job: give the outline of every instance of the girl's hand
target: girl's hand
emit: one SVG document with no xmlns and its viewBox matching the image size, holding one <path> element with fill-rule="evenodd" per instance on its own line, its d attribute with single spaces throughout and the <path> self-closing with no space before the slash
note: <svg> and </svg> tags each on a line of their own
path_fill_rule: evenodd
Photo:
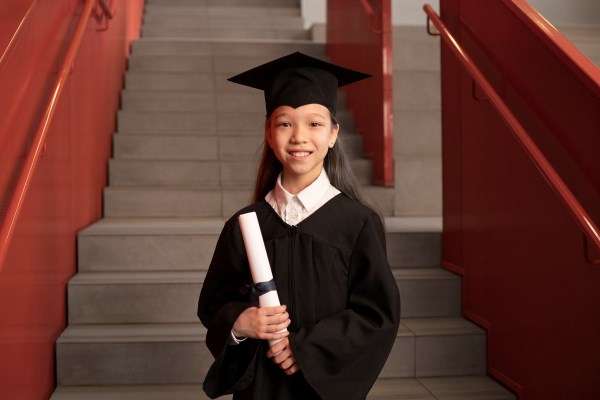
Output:
<svg viewBox="0 0 600 400">
<path fill-rule="evenodd" d="M 258 339 L 279 339 L 285 337 L 290 333 L 286 330 L 283 332 L 278 332 L 287 328 L 291 321 L 284 305 L 271 307 L 257 307 L 253 306 L 246 309 L 238 316 L 233 326 L 234 333 L 238 336 L 248 337 Z"/>
<path fill-rule="evenodd" d="M 271 348 L 266 352 L 267 357 L 272 358 L 275 363 L 278 364 L 281 369 L 283 369 L 286 375 L 291 375 L 298 371 L 299 369 L 290 346 L 289 345 L 289 338 L 285 336 L 285 338 L 271 346 Z"/>
</svg>

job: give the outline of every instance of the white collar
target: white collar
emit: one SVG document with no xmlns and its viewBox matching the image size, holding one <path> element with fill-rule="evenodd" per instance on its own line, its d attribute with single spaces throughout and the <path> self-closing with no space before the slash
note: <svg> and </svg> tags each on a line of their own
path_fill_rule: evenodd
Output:
<svg viewBox="0 0 600 400">
<path fill-rule="evenodd" d="M 325 169 L 323 167 L 318 177 L 310 184 L 295 195 L 290 193 L 282 186 L 281 181 L 282 172 L 279 173 L 275 187 L 273 191 L 275 200 L 280 210 L 285 209 L 286 205 L 296 196 L 305 210 L 309 211 L 319 204 L 319 202 L 325 194 L 331 185 Z"/>
</svg>

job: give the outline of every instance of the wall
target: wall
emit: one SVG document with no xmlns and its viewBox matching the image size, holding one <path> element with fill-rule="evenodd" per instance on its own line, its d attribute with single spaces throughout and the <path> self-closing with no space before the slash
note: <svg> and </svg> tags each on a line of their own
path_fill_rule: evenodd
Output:
<svg viewBox="0 0 600 400">
<path fill-rule="evenodd" d="M 446 45 L 442 47 L 443 201 L 443 266 L 462 275 L 462 315 L 487 330 L 487 371 L 518 394 L 520 400 L 573 399 L 600 399 L 600 351 L 600 320 L 596 316 L 600 307 L 600 254 L 583 233 L 582 229 L 520 141 Z M 508 0 L 486 0 L 486 7 L 481 7 L 480 0 L 442 0 L 442 19 L 522 125 L 541 152 L 596 223 L 600 222 L 600 165 L 597 161 L 597 150 L 600 146 L 600 71 L 584 72 L 575 62 L 585 62 L 556 45 L 513 2 Z"/>
<path fill-rule="evenodd" d="M 107 30 L 103 30 L 105 23 L 90 18 L 77 59 L 57 106 L 55 116 L 47 135 L 46 145 L 31 181 L 5 262 L 0 267 L 0 399 L 46 400 L 55 389 L 55 342 L 66 326 L 67 316 L 66 294 L 68 281 L 76 272 L 76 235 L 78 230 L 101 218 L 101 191 L 106 184 L 106 166 L 111 153 L 111 142 L 130 42 L 138 35 L 143 0 L 130 0 L 126 2 L 114 1 L 117 14 Z M 8 201 L 12 197 L 14 185 L 41 119 L 84 4 L 83 0 L 37 0 L 32 1 L 3 0 L 0 54 L 4 53 L 8 41 L 29 5 L 34 4 L 32 11 L 13 45 L 0 62 L 0 109 L 4 110 L 0 123 L 0 222 L 4 220 Z"/>
<path fill-rule="evenodd" d="M 552 22 L 557 25 L 566 24 L 600 24 L 600 1 L 596 0 L 530 0 L 529 2 Z M 392 0 L 392 25 L 422 25 L 426 19 L 422 9 L 423 4 L 428 3 L 432 5 L 435 10 L 439 12 L 439 0 Z M 305 19 L 305 27 L 308 28 L 314 24 L 324 24 L 326 20 L 326 0 L 301 0 L 302 14 Z"/>
<path fill-rule="evenodd" d="M 566 25 L 588 24 L 595 25 L 600 24 L 600 1 L 596 0 L 529 0 L 528 2 L 552 23 L 557 26 Z"/>
</svg>

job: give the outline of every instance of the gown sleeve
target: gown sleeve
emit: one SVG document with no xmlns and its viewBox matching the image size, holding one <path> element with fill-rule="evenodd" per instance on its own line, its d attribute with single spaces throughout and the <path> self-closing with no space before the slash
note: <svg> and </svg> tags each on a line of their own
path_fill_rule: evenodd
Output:
<svg viewBox="0 0 600 400">
<path fill-rule="evenodd" d="M 372 213 L 367 217 L 355 242 L 349 264 L 348 285 L 348 295 L 346 308 L 321 319 L 311 326 L 304 326 L 289 334 L 290 345 L 296 361 L 306 380 L 324 400 L 344 399 L 348 400 L 357 399 L 364 400 L 375 382 L 387 359 L 396 338 L 400 320 L 400 297 L 398 288 L 387 260 L 384 229 L 377 214 Z"/>
<path fill-rule="evenodd" d="M 251 276 L 247 264 L 241 233 L 233 218 L 226 222 L 217 242 L 199 297 L 197 314 L 203 325 L 207 328 L 206 345 L 215 359 L 205 377 L 203 389 L 212 398 L 231 393 L 235 390 L 242 390 L 252 382 L 256 356 L 258 352 L 259 340 L 248 338 L 236 345 L 230 345 L 231 330 L 237 318 L 246 308 L 259 305 L 257 299 L 251 295 L 250 286 Z"/>
</svg>

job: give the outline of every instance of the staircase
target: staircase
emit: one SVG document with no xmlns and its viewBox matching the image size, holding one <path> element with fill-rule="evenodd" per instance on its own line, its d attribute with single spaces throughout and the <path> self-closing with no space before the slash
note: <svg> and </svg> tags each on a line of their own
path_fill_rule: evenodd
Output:
<svg viewBox="0 0 600 400">
<path fill-rule="evenodd" d="M 394 214 L 400 216 L 429 216 L 441 218 L 442 213 L 441 127 L 441 86 L 439 37 L 430 37 L 423 26 L 395 26 L 393 30 L 393 91 L 395 182 L 396 192 Z"/>
<path fill-rule="evenodd" d="M 558 29 L 562 33 L 587 57 L 598 67 L 600 68 L 600 24 L 594 25 L 579 25 L 559 26 Z"/>
<path fill-rule="evenodd" d="M 196 316 L 197 298 L 224 220 L 249 203 L 263 134 L 264 110 L 262 93 L 227 82 L 229 76 L 266 61 L 297 50 L 324 58 L 324 44 L 312 42 L 308 31 L 303 30 L 299 6 L 294 0 L 147 0 L 143 37 L 134 44 L 118 119 L 118 132 L 114 136 L 114 152 L 109 164 L 109 185 L 104 192 L 104 218 L 78 233 L 78 272 L 68 283 L 68 326 L 57 341 L 57 388 L 51 400 L 146 399 L 205 399 L 200 383 L 213 359 L 204 343 L 206 331 Z M 460 317 L 460 278 L 440 268 L 440 218 L 419 210 L 398 213 L 398 191 L 370 185 L 371 161 L 361 157 L 361 140 L 341 99 L 338 107 L 342 130 L 338 139 L 343 141 L 366 195 L 386 217 L 389 262 L 400 289 L 402 301 L 402 319 L 394 349 L 368 399 L 514 399 L 511 394 L 486 376 L 486 332 Z M 403 79 L 412 79 L 409 71 Z"/>
</svg>

